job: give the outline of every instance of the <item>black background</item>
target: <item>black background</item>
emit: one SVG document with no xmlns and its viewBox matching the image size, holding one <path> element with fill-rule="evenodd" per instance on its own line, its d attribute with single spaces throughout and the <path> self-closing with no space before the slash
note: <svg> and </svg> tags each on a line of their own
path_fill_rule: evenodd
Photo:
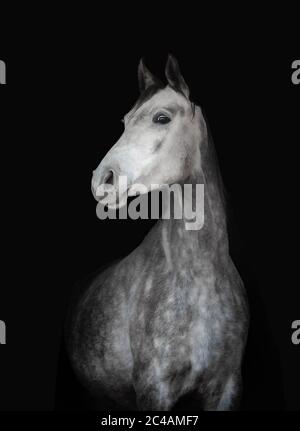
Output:
<svg viewBox="0 0 300 431">
<path fill-rule="evenodd" d="M 154 18 L 148 29 L 141 17 L 133 24 L 121 27 L 111 20 L 104 29 L 105 15 L 96 20 L 71 22 L 61 28 L 51 24 L 41 38 L 42 26 L 24 41 L 21 36 L 9 46 L 0 45 L 0 58 L 7 62 L 7 85 L 0 88 L 1 105 L 2 193 L 2 232 L 3 278 L 0 296 L 0 318 L 7 324 L 7 346 L 0 346 L 0 410 L 42 410 L 79 408 L 79 396 L 63 351 L 63 322 L 74 284 L 111 260 L 127 254 L 141 241 L 153 222 L 141 221 L 101 221 L 95 216 L 96 203 L 90 191 L 91 174 L 109 148 L 116 142 L 123 130 L 121 119 L 138 98 L 137 65 L 142 56 L 152 72 L 162 78 L 168 51 L 178 59 L 193 100 L 203 108 L 211 128 L 227 193 L 231 253 L 245 283 L 250 302 L 251 326 L 244 367 L 245 392 L 242 409 L 299 409 L 299 372 L 300 348 L 291 343 L 291 322 L 299 318 L 297 189 L 299 130 L 299 88 L 291 83 L 291 63 L 299 57 L 294 32 L 271 28 L 268 23 L 219 27 L 213 22 L 204 31 L 201 20 L 197 26 L 182 19 L 171 28 L 158 31 Z"/>
</svg>

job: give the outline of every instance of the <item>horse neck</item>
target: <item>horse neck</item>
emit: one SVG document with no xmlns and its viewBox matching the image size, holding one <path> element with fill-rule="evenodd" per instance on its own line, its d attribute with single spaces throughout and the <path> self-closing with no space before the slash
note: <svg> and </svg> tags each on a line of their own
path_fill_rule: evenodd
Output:
<svg viewBox="0 0 300 431">
<path fill-rule="evenodd" d="M 226 224 L 225 211 L 222 203 L 219 199 L 220 195 L 217 185 L 211 182 L 210 176 L 200 173 L 197 176 L 189 179 L 185 184 L 191 184 L 194 190 L 197 184 L 204 184 L 204 223 L 198 230 L 188 230 L 187 226 L 192 222 L 184 217 L 185 211 L 183 204 L 183 219 L 175 219 L 172 217 L 167 220 L 159 220 L 158 225 L 163 244 L 167 242 L 173 250 L 178 247 L 187 250 L 193 251 L 196 259 L 200 255 L 207 254 L 212 256 L 227 253 L 228 249 L 228 240 Z M 195 199 L 195 193 L 193 193 L 193 208 L 196 208 Z M 195 216 L 201 218 L 200 213 Z"/>
<path fill-rule="evenodd" d="M 184 181 L 184 184 L 192 184 L 193 190 L 193 209 L 196 208 L 195 201 L 195 189 L 197 184 L 204 184 L 204 222 L 202 226 L 199 230 L 187 230 L 187 223 L 191 221 L 184 218 L 175 220 L 171 210 L 171 215 L 170 219 L 160 219 L 157 223 L 150 235 L 148 242 L 153 249 L 153 240 L 157 249 L 161 249 L 169 267 L 174 267 L 174 262 L 182 261 L 183 265 L 185 261 L 189 265 L 206 256 L 209 259 L 213 260 L 217 258 L 227 258 L 228 254 L 228 239 L 226 221 L 225 206 L 223 196 L 222 184 L 214 151 L 213 145 L 208 136 L 203 139 L 201 146 L 201 167 L 192 175 Z M 185 214 L 184 207 L 182 209 L 183 216 Z"/>
</svg>

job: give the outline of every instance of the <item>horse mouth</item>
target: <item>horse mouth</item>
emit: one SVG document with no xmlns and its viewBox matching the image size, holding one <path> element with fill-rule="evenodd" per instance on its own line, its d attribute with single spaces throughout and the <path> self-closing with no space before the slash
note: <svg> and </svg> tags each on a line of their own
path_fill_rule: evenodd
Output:
<svg viewBox="0 0 300 431">
<path fill-rule="evenodd" d="M 104 197 L 102 191 L 100 196 L 97 188 L 96 193 L 93 193 L 95 198 L 98 202 L 98 205 L 107 206 L 108 209 L 117 209 L 123 207 L 127 203 L 129 187 L 126 190 L 121 193 L 115 190 L 111 191 L 104 191 Z"/>
</svg>

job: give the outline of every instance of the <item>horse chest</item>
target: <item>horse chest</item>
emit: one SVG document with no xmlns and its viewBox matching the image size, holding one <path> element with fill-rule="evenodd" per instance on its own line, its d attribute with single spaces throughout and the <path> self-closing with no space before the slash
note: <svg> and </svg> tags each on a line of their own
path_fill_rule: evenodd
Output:
<svg viewBox="0 0 300 431">
<path fill-rule="evenodd" d="M 224 298 L 219 298 L 214 294 L 215 279 L 212 275 L 197 277 L 192 274 L 176 273 L 162 281 L 155 277 L 148 277 L 141 292 L 140 297 L 136 300 L 135 309 L 132 315 L 130 332 L 131 344 L 137 358 L 141 358 L 141 362 L 155 362 L 156 369 L 161 363 L 165 367 L 175 367 L 188 360 L 195 371 L 205 368 L 209 363 L 215 345 L 220 343 L 224 321 L 226 317 L 223 312 Z"/>
<path fill-rule="evenodd" d="M 101 387 L 117 388 L 119 392 L 127 391 L 133 385 L 133 376 L 138 373 L 146 381 L 167 378 L 172 375 L 180 376 L 182 387 L 192 387 L 201 373 L 220 361 L 225 349 L 226 339 L 234 329 L 227 323 L 234 318 L 228 290 L 216 293 L 216 277 L 213 271 L 203 271 L 199 274 L 181 269 L 173 273 L 167 273 L 162 277 L 162 272 L 158 271 L 147 272 L 132 289 L 130 296 L 126 295 L 121 285 L 109 283 L 103 291 L 103 302 L 98 304 L 97 315 L 106 317 L 93 322 L 94 331 L 96 338 L 92 338 L 88 354 L 86 358 L 85 373 L 87 380 L 101 382 Z M 99 346 L 98 351 L 94 346 Z"/>
</svg>

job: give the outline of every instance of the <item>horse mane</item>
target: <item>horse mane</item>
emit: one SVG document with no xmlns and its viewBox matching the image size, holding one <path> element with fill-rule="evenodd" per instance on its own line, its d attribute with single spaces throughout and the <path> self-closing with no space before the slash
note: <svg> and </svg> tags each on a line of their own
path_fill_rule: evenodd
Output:
<svg viewBox="0 0 300 431">
<path fill-rule="evenodd" d="M 218 189 L 220 199 L 222 207 L 224 211 L 225 217 L 227 216 L 227 208 L 228 210 L 227 201 L 227 193 L 223 181 L 218 157 L 213 138 L 212 134 L 211 129 L 207 120 L 207 116 L 206 116 L 201 107 L 202 114 L 205 122 L 206 128 L 206 137 L 207 141 L 206 156 L 206 161 L 208 165 L 210 172 L 210 177 L 214 180 L 216 185 Z"/>
<path fill-rule="evenodd" d="M 134 106 L 135 111 L 147 101 L 151 99 L 158 91 L 162 90 L 167 87 L 161 81 L 157 80 L 156 84 L 151 85 L 145 90 L 142 92 Z M 176 92 L 180 94 L 184 97 L 186 98 L 186 97 L 183 92 L 179 89 L 169 85 L 169 87 L 173 89 Z M 194 103 L 190 101 L 192 110 L 193 116 L 195 115 L 195 105 Z"/>
<path fill-rule="evenodd" d="M 144 90 L 140 95 L 137 101 L 134 106 L 135 111 L 136 110 L 147 101 L 151 99 L 156 93 L 164 88 L 166 88 L 165 87 L 161 81 L 157 81 L 155 84 L 151 85 Z"/>
</svg>

